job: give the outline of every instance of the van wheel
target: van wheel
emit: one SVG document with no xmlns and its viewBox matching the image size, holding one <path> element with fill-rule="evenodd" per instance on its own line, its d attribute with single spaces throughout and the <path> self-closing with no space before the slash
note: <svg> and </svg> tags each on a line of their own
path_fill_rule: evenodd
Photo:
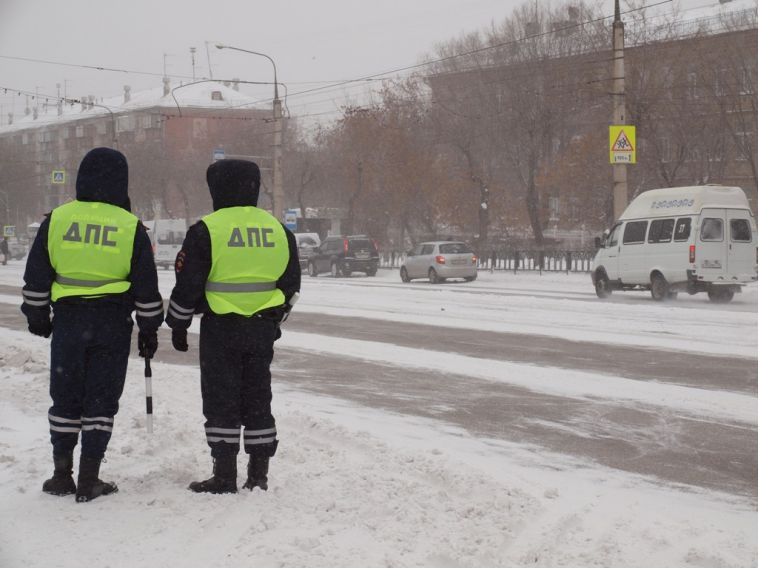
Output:
<svg viewBox="0 0 758 568">
<path fill-rule="evenodd" d="M 375 276 L 377 272 L 377 268 L 375 267 L 371 267 L 366 270 L 366 273 L 368 277 L 373 277 Z"/>
<path fill-rule="evenodd" d="M 434 268 L 430 268 L 428 274 L 429 279 L 430 283 L 435 284 L 442 282 Z"/>
<path fill-rule="evenodd" d="M 317 277 L 318 275 L 315 265 L 313 262 L 309 262 L 307 268 L 309 276 L 313 277 Z"/>
<path fill-rule="evenodd" d="M 596 276 L 595 286 L 596 294 L 601 299 L 609 297 L 611 295 L 612 291 L 608 277 L 603 273 Z"/>
<path fill-rule="evenodd" d="M 656 301 L 662 301 L 667 298 L 669 291 L 669 286 L 667 282 L 661 274 L 657 273 L 651 277 L 651 292 L 652 298 Z"/>
<path fill-rule="evenodd" d="M 711 287 L 708 291 L 709 300 L 715 303 L 724 304 L 728 303 L 732 300 L 734 296 L 734 292 L 732 289 L 719 287 Z"/>
<path fill-rule="evenodd" d="M 331 265 L 331 274 L 333 278 L 337 278 L 341 276 L 341 273 L 338 266 L 337 262 L 332 262 Z"/>
<path fill-rule="evenodd" d="M 407 271 L 405 267 L 401 267 L 400 272 L 400 277 L 402 282 L 407 283 L 411 280 L 408 275 Z"/>
</svg>

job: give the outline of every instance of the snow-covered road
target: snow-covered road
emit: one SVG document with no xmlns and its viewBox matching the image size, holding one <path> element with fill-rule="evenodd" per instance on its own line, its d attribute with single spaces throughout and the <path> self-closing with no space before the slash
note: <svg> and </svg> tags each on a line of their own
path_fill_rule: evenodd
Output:
<svg viewBox="0 0 758 568">
<path fill-rule="evenodd" d="M 190 480 L 207 473 L 195 356 L 183 359 L 184 366 L 156 363 L 157 433 L 151 440 L 143 433 L 140 363 L 134 360 L 106 469 L 122 488 L 121 494 L 83 508 L 38 493 L 47 471 L 45 342 L 17 331 L 0 331 L 0 493 L 7 505 L 0 513 L 0 565 L 73 566 L 57 551 L 73 550 L 53 519 L 62 516 L 73 522 L 78 539 L 97 527 L 106 537 L 95 544 L 96 564 L 115 566 L 165 565 L 216 566 L 565 566 L 758 566 L 758 377 L 758 288 L 749 288 L 729 306 L 714 306 L 701 295 L 661 306 L 642 293 L 617 294 L 608 302 L 595 299 L 587 275 L 482 273 L 474 284 L 400 283 L 396 272 L 380 271 L 378 278 L 304 279 L 302 299 L 277 347 L 274 406 L 284 441 L 272 467 L 272 492 L 200 500 L 183 489 Z M 13 263 L 0 273 L 0 325 L 21 329 L 15 306 L 22 265 Z M 170 272 L 160 272 L 162 292 L 168 297 L 174 278 Z M 164 361 L 180 361 L 163 335 Z M 31 534 L 39 524 L 47 535 L 42 545 Z M 143 549 L 128 548 L 133 541 L 145 542 Z"/>
</svg>

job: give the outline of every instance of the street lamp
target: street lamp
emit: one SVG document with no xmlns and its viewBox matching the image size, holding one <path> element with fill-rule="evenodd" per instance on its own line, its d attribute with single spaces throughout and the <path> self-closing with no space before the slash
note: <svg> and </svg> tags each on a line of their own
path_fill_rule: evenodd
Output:
<svg viewBox="0 0 758 568">
<path fill-rule="evenodd" d="M 284 198 L 282 184 L 281 155 L 282 151 L 282 108 L 278 93 L 277 69 L 274 60 L 269 56 L 263 53 L 258 52 L 222 44 L 216 44 L 216 49 L 229 49 L 260 56 L 267 58 L 272 64 L 274 72 L 274 93 L 273 106 L 274 128 L 273 183 L 273 201 L 272 208 L 274 216 L 278 218 L 282 217 L 284 209 Z"/>
</svg>

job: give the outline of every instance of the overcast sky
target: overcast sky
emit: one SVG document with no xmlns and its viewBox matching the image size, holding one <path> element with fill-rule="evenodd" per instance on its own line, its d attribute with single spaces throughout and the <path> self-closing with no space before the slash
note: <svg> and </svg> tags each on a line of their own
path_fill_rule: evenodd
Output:
<svg viewBox="0 0 758 568">
<path fill-rule="evenodd" d="M 276 61 L 279 79 L 294 93 L 331 82 L 360 77 L 412 65 L 439 43 L 503 20 L 522 0 L 212 0 L 131 0 L 116 2 L 105 0 L 0 0 L 0 56 L 33 58 L 73 64 L 100 66 L 152 73 L 156 76 L 120 73 L 0 59 L 0 86 L 56 95 L 58 82 L 70 97 L 119 95 L 126 83 L 135 91 L 160 86 L 165 54 L 168 75 L 192 77 L 190 46 L 197 47 L 195 73 L 197 77 L 209 76 L 206 41 L 210 48 L 210 59 L 214 77 L 267 81 L 274 79 L 271 65 L 265 58 L 215 49 L 214 44 L 223 43 L 266 53 Z M 334 111 L 349 98 L 360 100 L 364 85 L 289 98 L 292 115 Z M 12 97 L 1 92 L 2 124 L 7 124 L 7 112 L 23 113 L 25 97 Z M 712 3 L 717 0 L 677 0 L 683 9 Z M 255 97 L 269 97 L 272 86 L 246 89 Z M 606 12 L 612 11 L 610 0 L 602 0 Z"/>
</svg>

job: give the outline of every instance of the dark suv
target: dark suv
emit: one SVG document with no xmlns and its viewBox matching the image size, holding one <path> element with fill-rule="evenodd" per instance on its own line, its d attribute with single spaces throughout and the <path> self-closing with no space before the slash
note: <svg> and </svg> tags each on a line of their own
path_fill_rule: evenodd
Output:
<svg viewBox="0 0 758 568">
<path fill-rule="evenodd" d="M 353 272 L 364 272 L 369 276 L 375 276 L 379 262 L 379 257 L 376 245 L 372 239 L 364 235 L 355 235 L 353 236 L 327 237 L 315 251 L 308 261 L 308 272 L 310 276 L 315 277 L 322 273 L 330 272 L 333 277 L 343 276 L 348 277 Z"/>
</svg>

